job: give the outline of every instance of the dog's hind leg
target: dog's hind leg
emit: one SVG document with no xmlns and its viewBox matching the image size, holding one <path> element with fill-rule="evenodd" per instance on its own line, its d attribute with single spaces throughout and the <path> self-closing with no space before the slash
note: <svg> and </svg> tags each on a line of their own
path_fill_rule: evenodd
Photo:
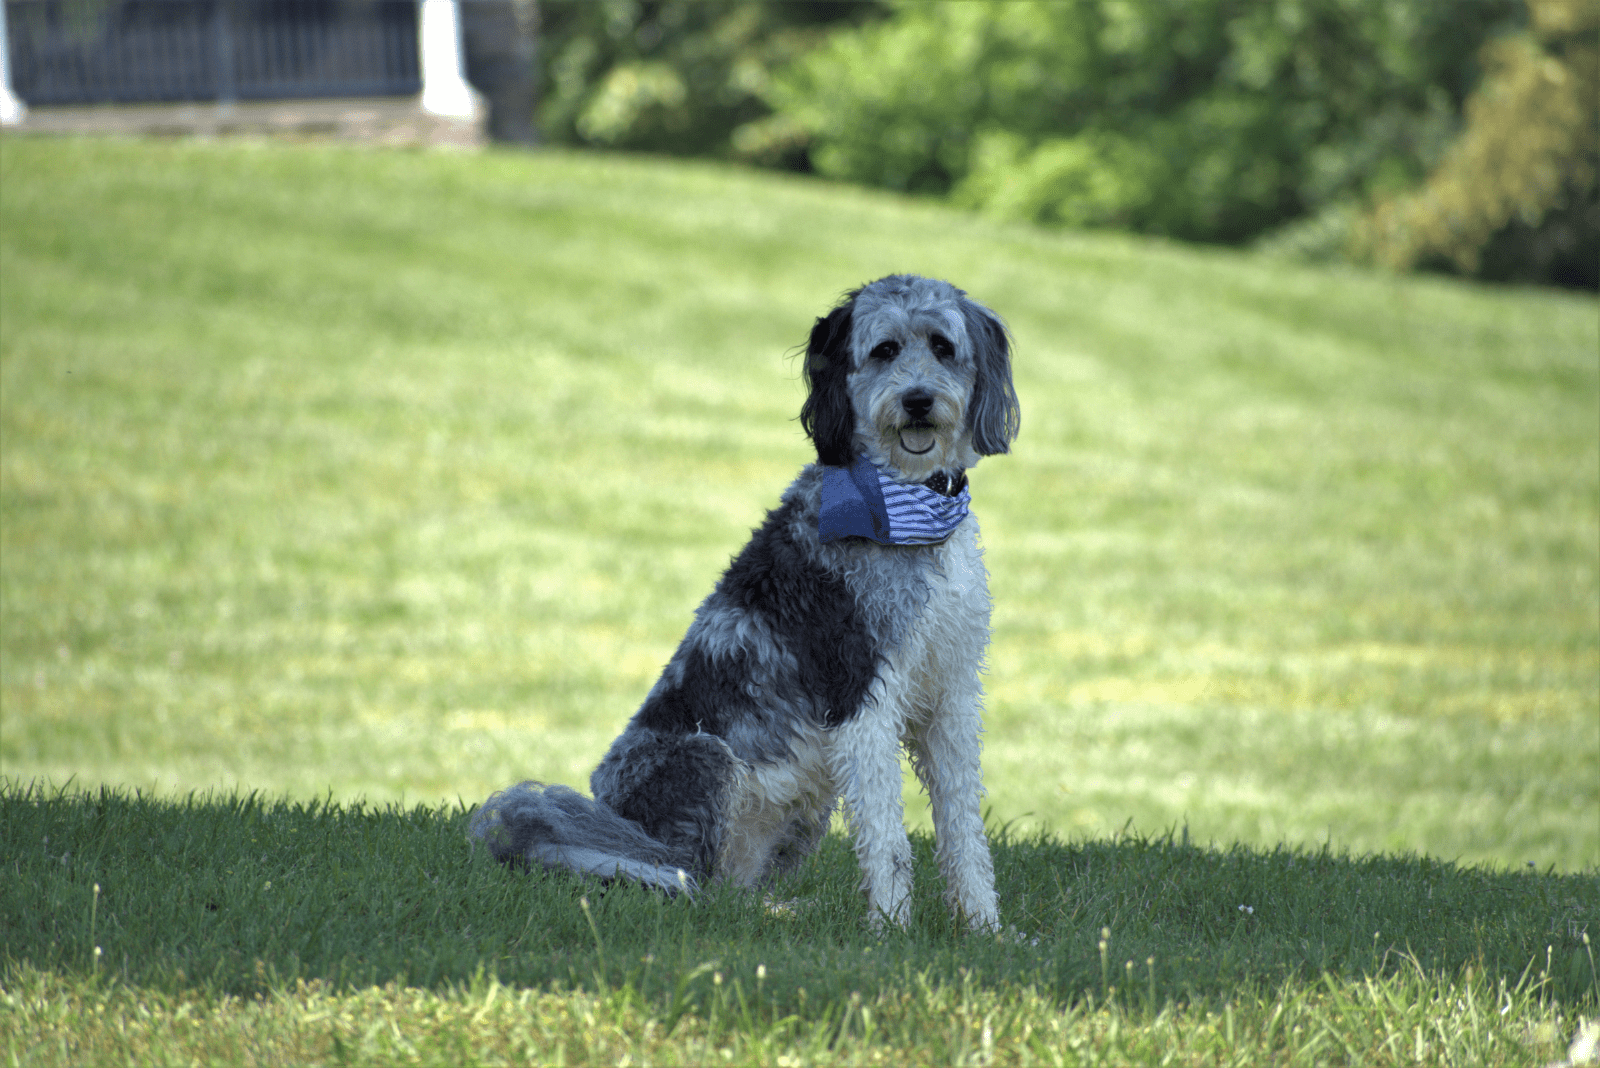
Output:
<svg viewBox="0 0 1600 1068">
<path fill-rule="evenodd" d="M 814 851 L 826 832 L 833 809 L 831 803 L 825 806 L 820 804 L 792 820 L 785 829 L 773 850 L 768 878 L 777 878 L 793 870 Z"/>
<path fill-rule="evenodd" d="M 824 731 L 807 725 L 790 736 L 787 755 L 779 759 L 749 763 L 729 804 L 718 873 L 745 887 L 763 886 L 794 867 L 812 851 L 825 832 L 836 801 L 836 792 L 825 754 Z"/>
<path fill-rule="evenodd" d="M 647 835 L 689 859 L 691 873 L 700 879 L 714 874 L 727 830 L 727 807 L 748 770 L 721 738 L 708 734 L 666 734 L 632 726 L 616 739 L 590 779 L 595 797 L 624 818 L 638 824 Z"/>
</svg>

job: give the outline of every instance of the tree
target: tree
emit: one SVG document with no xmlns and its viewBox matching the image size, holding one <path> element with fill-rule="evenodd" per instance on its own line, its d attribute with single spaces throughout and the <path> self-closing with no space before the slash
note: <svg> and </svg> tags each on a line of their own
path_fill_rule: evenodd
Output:
<svg viewBox="0 0 1600 1068">
<path fill-rule="evenodd" d="M 1467 129 L 1421 188 L 1379 201 L 1357 230 L 1358 251 L 1392 267 L 1439 266 L 1495 280 L 1540 281 L 1593 289 L 1600 288 L 1600 4 L 1590 0 L 1528 0 L 1533 22 L 1527 31 L 1490 42 L 1482 51 L 1487 77 L 1467 105 Z"/>
<path fill-rule="evenodd" d="M 997 215 L 1066 224 L 1112 226 L 1197 240 L 1240 242 L 1322 207 L 1421 180 L 1458 128 L 1461 105 L 1478 79 L 1477 51 L 1491 34 L 1517 25 L 1519 0 L 1243 0 L 1004 2 L 979 3 L 898 3 L 889 19 L 843 30 L 778 73 L 767 95 L 779 118 L 802 132 L 812 167 L 832 177 L 918 192 L 944 194 Z"/>
<path fill-rule="evenodd" d="M 821 2 L 752 3 L 733 0 L 544 0 L 541 47 L 544 63 L 540 126 L 549 141 L 688 155 L 740 155 L 734 144 L 736 132 L 771 115 L 764 97 L 771 68 L 787 62 L 820 42 L 827 26 L 858 24 L 881 13 L 875 3 Z M 754 128 L 742 138 L 743 155 L 768 164 L 803 165 L 803 156 L 789 151 L 772 128 Z"/>
</svg>

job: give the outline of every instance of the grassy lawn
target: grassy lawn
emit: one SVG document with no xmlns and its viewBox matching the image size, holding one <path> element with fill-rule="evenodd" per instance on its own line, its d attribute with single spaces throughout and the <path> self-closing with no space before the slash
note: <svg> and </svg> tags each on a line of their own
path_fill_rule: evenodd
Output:
<svg viewBox="0 0 1600 1068">
<path fill-rule="evenodd" d="M 1065 1050 L 1177 1050 L 1195 1064 L 1233 1048 L 1265 1058 L 1436 1059 L 1534 1064 L 1559 1056 L 1594 975 L 1582 934 L 1600 925 L 1600 304 L 1584 296 L 1286 266 L 1229 252 L 997 225 L 935 205 L 779 176 L 597 155 L 457 155 L 226 143 L 8 139 L 0 154 L 0 816 L 17 875 L 5 900 L 0 1036 L 18 1056 L 72 1060 L 49 1039 L 91 1019 L 154 1020 L 150 1050 L 189 1050 L 175 1020 L 215 1020 L 221 1059 L 398 1059 L 371 1020 L 451 1019 L 417 1057 L 448 1064 L 449 1042 L 471 1038 L 478 1059 L 519 1056 L 495 1020 L 521 997 L 551 998 L 527 1058 L 693 1060 L 713 1047 L 745 1060 L 864 1059 L 908 1048 L 898 997 L 949 1029 L 932 1060 L 982 1056 L 985 1032 L 1019 1064 Z M 481 870 L 459 839 L 460 807 L 525 776 L 579 785 L 648 688 L 720 570 L 806 458 L 794 348 L 845 287 L 905 270 L 948 277 L 1000 311 L 1014 331 L 1023 437 L 972 475 L 996 599 L 985 757 L 992 825 L 1009 825 L 1001 908 L 1028 941 L 976 948 L 939 927 L 935 885 L 907 942 L 875 943 L 859 927 L 847 846 L 833 838 L 786 920 L 734 895 L 686 912 L 646 896 Z M 131 842 L 206 841 L 211 869 L 229 856 L 243 804 L 265 824 L 251 871 L 146 877 Z M 286 919 L 278 936 L 205 933 L 230 908 Z M 394 881 L 399 913 L 357 903 L 358 887 Z M 344 854 L 336 830 L 370 817 L 369 844 Z M 89 919 L 124 940 L 93 959 Z M 1415 896 L 1443 886 L 1455 905 L 1431 915 Z M 1303 1048 L 1267 1026 L 1299 1013 Z M 150 829 L 124 842 L 97 811 Z M 1477 1037 L 1422 1046 L 1412 1027 Z M 162 940 L 170 929 L 199 947 L 192 961 Z M 255 877 L 296 891 L 271 905 Z M 1322 943 L 1304 926 L 1325 896 Z"/>
<path fill-rule="evenodd" d="M 1207 849 L 1180 840 L 1130 837 L 1068 845 L 1055 838 L 995 836 L 1003 915 L 1019 933 L 1002 940 L 954 931 L 941 899 L 930 837 L 916 837 L 917 892 L 909 931 L 869 935 L 853 856 L 844 837 L 830 835 L 816 859 L 765 896 L 713 885 L 691 905 L 631 886 L 504 871 L 466 845 L 462 809 L 374 807 L 213 795 L 168 802 L 113 792 L 10 791 L 0 797 L 0 829 L 11 853 L 0 889 L 0 1053 L 15 1063 L 616 1063 L 925 1064 L 1180 1063 L 1550 1064 L 1595 1005 L 1596 961 L 1585 931 L 1600 912 L 1600 884 L 1591 876 L 1469 868 L 1419 857 L 1352 857 L 1321 849 Z"/>
</svg>

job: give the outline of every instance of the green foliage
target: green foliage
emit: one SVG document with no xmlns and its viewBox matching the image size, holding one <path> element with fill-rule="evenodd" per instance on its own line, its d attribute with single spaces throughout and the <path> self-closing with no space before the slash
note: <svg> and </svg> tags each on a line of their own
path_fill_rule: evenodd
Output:
<svg viewBox="0 0 1600 1068">
<path fill-rule="evenodd" d="M 1301 259 L 1374 259 L 1396 267 L 1445 266 L 1483 277 L 1595 287 L 1600 255 L 1594 20 L 1599 9 L 1589 0 L 1539 0 L 1529 13 L 1521 0 L 1187 0 L 1181 3 L 1062 0 L 873 4 L 551 0 L 545 6 L 543 126 L 556 142 L 742 159 L 894 190 L 940 195 L 1003 220 L 1121 229 L 1210 242 L 1262 241 L 1264 248 Z"/>
<path fill-rule="evenodd" d="M 1421 189 L 1388 198 L 1376 206 L 1355 236 L 1368 256 L 1395 268 L 1440 261 L 1465 273 L 1498 280 L 1549 281 L 1592 289 L 1600 288 L 1600 37 L 1600 5 L 1590 0 L 1529 0 L 1534 22 L 1530 31 L 1492 42 L 1483 49 L 1488 78 L 1467 105 L 1467 129 Z"/>
<path fill-rule="evenodd" d="M 818 42 L 823 26 L 861 21 L 874 15 L 876 4 L 828 2 L 749 3 L 729 0 L 543 0 L 541 40 L 544 86 L 539 115 L 543 135 L 550 141 L 686 155 L 728 155 L 735 131 L 770 115 L 762 98 L 771 70 Z M 794 150 L 773 138 L 770 128 L 757 145 L 746 134 L 742 153 L 772 163 L 793 162 Z"/>
<path fill-rule="evenodd" d="M 1207 241 L 1240 241 L 1302 214 L 1422 177 L 1454 132 L 1461 103 L 1476 79 L 1475 52 L 1488 35 L 1514 22 L 1518 9 L 1513 0 L 1444 4 L 1431 0 L 1204 0 L 1149 4 L 1081 0 L 1071 3 L 905 3 L 890 20 L 836 33 L 774 80 L 769 95 L 779 114 L 810 135 L 811 162 L 824 175 L 902 190 L 943 193 L 1006 218 L 1110 226 Z"/>
</svg>

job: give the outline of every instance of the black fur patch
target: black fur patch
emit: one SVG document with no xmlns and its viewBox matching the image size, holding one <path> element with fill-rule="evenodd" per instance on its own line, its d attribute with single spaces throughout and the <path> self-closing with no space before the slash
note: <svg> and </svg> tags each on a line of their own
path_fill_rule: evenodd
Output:
<svg viewBox="0 0 1600 1068">
<path fill-rule="evenodd" d="M 635 717 L 635 724 L 666 735 L 691 734 L 701 731 L 720 736 L 726 735 L 729 721 L 748 708 L 749 700 L 742 687 L 748 671 L 740 654 L 715 665 L 702 649 L 688 648 L 686 641 L 675 656 L 682 668 L 682 679 L 678 685 L 662 687 L 648 698 Z"/>
<path fill-rule="evenodd" d="M 736 761 L 721 742 L 706 733 L 664 737 L 632 727 L 615 742 L 590 779 L 596 798 L 625 819 L 638 824 L 646 834 L 688 861 L 684 866 L 703 879 L 711 874 L 720 845 L 721 812 L 726 787 L 732 778 Z"/>
<path fill-rule="evenodd" d="M 559 832 L 554 824 L 538 815 L 518 813 L 516 819 L 503 819 L 491 828 L 484 838 L 491 855 L 500 863 L 527 867 L 529 848 L 540 842 L 559 841 Z"/>
<path fill-rule="evenodd" d="M 854 302 L 860 290 L 848 292 L 845 302 L 814 324 L 805 353 L 804 372 L 809 392 L 800 412 L 800 422 L 816 447 L 819 463 L 830 466 L 848 466 L 852 458 L 855 417 L 848 393 L 850 362 L 849 346 Z"/>
<path fill-rule="evenodd" d="M 815 563 L 791 535 L 791 525 L 801 504 L 793 499 L 772 511 L 720 580 L 713 595 L 731 608 L 764 616 L 774 637 L 798 664 L 798 676 L 789 692 L 810 694 L 816 723 L 836 727 L 856 715 L 879 668 L 877 643 L 867 629 L 853 595 L 842 579 Z"/>
<path fill-rule="evenodd" d="M 877 670 L 879 658 L 851 592 L 841 579 L 814 563 L 794 540 L 789 529 L 799 503 L 791 501 L 772 511 L 722 577 L 706 605 L 706 610 L 731 610 L 763 616 L 774 639 L 798 664 L 796 678 L 769 680 L 785 693 L 810 695 L 814 722 L 832 728 L 852 717 L 860 707 Z M 750 679 L 749 658 L 741 652 L 715 660 L 693 644 L 693 631 L 674 655 L 682 674 L 676 684 L 661 687 L 651 694 L 634 718 L 635 725 L 666 734 L 690 734 L 699 731 L 726 736 L 734 719 L 754 711 L 746 686 Z"/>
</svg>

